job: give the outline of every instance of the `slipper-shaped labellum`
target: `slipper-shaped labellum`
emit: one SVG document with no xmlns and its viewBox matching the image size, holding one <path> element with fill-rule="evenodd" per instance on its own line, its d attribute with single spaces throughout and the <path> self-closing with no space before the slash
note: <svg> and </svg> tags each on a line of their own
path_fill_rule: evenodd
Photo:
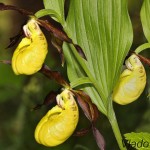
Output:
<svg viewBox="0 0 150 150">
<path fill-rule="evenodd" d="M 14 72 L 16 75 L 23 74 L 30 75 L 35 73 L 40 70 L 43 64 L 46 57 L 48 51 L 46 38 L 45 37 L 40 28 L 37 21 L 33 18 L 28 21 L 28 22 L 23 28 L 24 32 L 26 36 L 27 37 L 23 38 L 14 52 L 12 59 L 12 68 Z"/>
<path fill-rule="evenodd" d="M 142 93 L 145 87 L 146 83 L 146 73 L 144 67 L 138 57 L 134 54 L 132 54 L 125 62 L 127 69 L 124 70 L 120 77 L 119 81 L 114 89 L 113 96 L 113 100 L 117 103 L 123 105 L 128 104 L 136 100 Z"/>
<path fill-rule="evenodd" d="M 69 90 L 65 90 L 59 95 L 57 95 L 57 105 L 47 112 L 47 113 L 40 121 L 37 126 L 35 130 L 35 138 L 38 143 L 49 147 L 56 146 L 64 142 L 71 136 L 75 129 L 77 125 L 79 116 L 78 108 L 74 98 L 72 94 Z"/>
</svg>

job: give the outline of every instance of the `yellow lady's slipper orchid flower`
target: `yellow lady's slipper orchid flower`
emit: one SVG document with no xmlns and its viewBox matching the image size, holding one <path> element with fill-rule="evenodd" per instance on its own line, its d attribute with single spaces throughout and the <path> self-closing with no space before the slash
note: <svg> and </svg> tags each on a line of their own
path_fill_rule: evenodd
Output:
<svg viewBox="0 0 150 150">
<path fill-rule="evenodd" d="M 145 70 L 141 62 L 138 57 L 134 54 L 133 54 L 125 61 L 127 69 L 125 69 L 121 75 L 118 83 L 114 89 L 113 96 L 113 100 L 117 103 L 123 105 L 128 104 L 134 101 L 140 96 L 144 89 L 146 84 L 146 75 Z"/>
<path fill-rule="evenodd" d="M 79 114 L 77 105 L 74 98 L 72 94 L 69 90 L 64 90 L 61 94 L 57 96 L 57 105 L 50 110 L 48 112 L 40 121 L 37 126 L 35 130 L 35 138 L 37 142 L 41 144 L 49 147 L 56 146 L 64 142 L 71 136 L 75 129 L 78 122 Z"/>
<path fill-rule="evenodd" d="M 47 43 L 46 39 L 39 26 L 37 22 L 34 18 L 33 18 L 28 21 L 28 22 L 23 28 L 23 29 L 25 33 L 26 37 L 22 39 L 18 46 L 14 52 L 12 59 L 12 68 L 14 72 L 16 75 L 23 74 L 30 75 L 35 73 L 40 70 L 46 57 L 48 51 L 47 47 Z"/>
</svg>

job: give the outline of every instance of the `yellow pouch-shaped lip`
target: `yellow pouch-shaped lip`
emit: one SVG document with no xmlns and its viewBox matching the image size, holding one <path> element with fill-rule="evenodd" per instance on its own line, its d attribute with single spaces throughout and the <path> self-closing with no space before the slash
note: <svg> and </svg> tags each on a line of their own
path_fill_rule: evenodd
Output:
<svg viewBox="0 0 150 150">
<path fill-rule="evenodd" d="M 112 97 L 115 102 L 121 105 L 125 105 L 130 103 L 136 100 L 142 93 L 145 87 L 146 83 L 146 73 L 144 67 L 137 56 L 134 54 L 133 53 L 126 61 L 126 63 L 127 69 L 124 70 L 120 77 L 119 81 L 114 89 Z"/>
<path fill-rule="evenodd" d="M 37 142 L 43 145 L 51 147 L 54 146 L 56 146 L 64 142 L 71 136 L 75 129 L 78 122 L 78 120 L 79 114 L 77 105 L 73 97 L 68 90 L 66 90 L 60 94 L 59 97 L 59 98 L 61 97 L 63 102 L 61 103 L 62 105 L 62 107 L 61 107 L 57 105 L 50 110 L 48 112 L 40 121 L 37 126 L 35 130 L 35 138 Z"/>
<path fill-rule="evenodd" d="M 41 68 L 44 62 L 48 51 L 46 38 L 45 37 L 40 28 L 36 20 L 32 19 L 24 26 L 24 28 L 25 32 L 29 32 L 25 34 L 29 36 L 24 38 L 23 38 L 14 52 L 12 59 L 12 68 L 14 72 L 16 75 L 23 74 L 30 75 L 35 73 L 39 71 Z"/>
</svg>

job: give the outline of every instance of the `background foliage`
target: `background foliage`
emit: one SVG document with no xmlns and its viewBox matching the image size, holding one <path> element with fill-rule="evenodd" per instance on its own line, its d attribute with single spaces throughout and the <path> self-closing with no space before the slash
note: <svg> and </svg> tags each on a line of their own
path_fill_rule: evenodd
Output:
<svg viewBox="0 0 150 150">
<path fill-rule="evenodd" d="M 77 150 L 88 150 L 92 149 L 96 150 L 98 149 L 91 133 L 83 137 L 75 138 L 77 137 L 72 137 L 68 140 L 62 145 L 54 148 L 47 148 L 40 145 L 35 142 L 34 137 L 34 130 L 37 123 L 43 115 L 47 110 L 48 108 L 44 107 L 37 111 L 31 111 L 29 110 L 37 104 L 37 103 L 41 103 L 45 96 L 50 90 L 54 90 L 60 88 L 52 81 L 50 81 L 42 75 L 38 73 L 32 76 L 15 76 L 12 71 L 10 67 L 2 64 L 0 64 L 0 90 L 1 88 L 0 97 L 0 149 L 9 150 L 34 150 L 32 149 L 41 150 L 49 150 L 47 149 L 56 150 L 68 150 L 72 149 Z M 147 97 L 149 91 L 150 93 L 150 79 L 148 76 L 147 88 L 141 96 L 138 101 L 126 106 L 122 106 L 115 104 L 115 109 L 121 131 L 124 133 L 134 131 L 141 131 L 150 132 L 150 118 L 149 120 L 150 112 L 150 101 Z M 12 53 L 15 48 L 9 49 L 5 49 L 9 42 L 9 37 L 16 35 L 20 26 L 24 21 L 25 18 L 16 13 L 11 11 L 5 12 L 0 12 L 0 59 L 7 59 L 11 58 Z M 145 38 L 141 27 L 140 16 L 140 10 L 142 1 L 133 0 L 129 2 L 129 7 L 131 19 L 133 25 L 134 33 L 134 39 L 132 49 L 133 50 L 142 43 L 145 43 Z M 106 118 L 101 114 L 97 125 L 100 130 L 104 136 L 107 144 L 107 149 L 117 150 L 118 148 L 109 123 Z M 1 2 L 5 2 L 7 4 L 12 4 L 35 12 L 43 8 L 42 0 L 38 1 L 34 0 L 27 2 L 23 0 L 1 0 Z M 62 70 L 60 63 L 60 59 L 57 53 L 51 45 L 48 49 L 51 49 L 47 57 L 47 64 L 52 68 L 59 71 L 64 72 L 64 76 L 66 76 L 65 72 L 65 68 Z M 88 126 L 88 122 L 82 114 L 79 123 L 78 128 L 86 127 Z M 148 57 L 150 52 L 144 52 L 143 54 Z M 147 76 L 150 72 L 149 67 L 147 67 Z M 47 33 L 47 39 L 51 38 Z"/>
</svg>

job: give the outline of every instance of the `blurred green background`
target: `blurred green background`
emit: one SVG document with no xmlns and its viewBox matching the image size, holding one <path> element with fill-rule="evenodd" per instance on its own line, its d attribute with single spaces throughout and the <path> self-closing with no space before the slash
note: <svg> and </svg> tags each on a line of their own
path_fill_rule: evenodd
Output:
<svg viewBox="0 0 150 150">
<path fill-rule="evenodd" d="M 48 148 L 40 145 L 35 142 L 34 137 L 34 130 L 38 122 L 43 115 L 47 112 L 48 108 L 44 107 L 36 111 L 30 111 L 36 104 L 42 103 L 44 98 L 48 92 L 52 90 L 56 90 L 61 87 L 53 81 L 51 81 L 39 73 L 31 76 L 26 76 L 22 75 L 18 76 L 14 75 L 10 66 L 8 65 L 0 64 L 0 150 L 68 150 L 98 150 L 96 143 L 91 132 L 89 132 L 86 136 L 80 137 L 72 137 L 68 139 L 65 143 L 59 146 L 52 148 Z M 150 101 L 147 97 L 148 93 L 150 93 L 150 78 L 149 76 L 150 72 L 150 68 L 145 65 L 147 72 L 148 79 L 147 80 L 147 86 L 144 92 L 139 99 L 131 104 L 125 106 L 121 106 L 114 104 L 115 109 L 118 120 L 119 125 L 122 133 L 125 133 L 133 131 L 138 132 L 144 131 L 146 132 L 150 132 Z M 5 49 L 9 43 L 9 38 L 17 34 L 20 27 L 24 22 L 26 18 L 17 13 L 13 11 L 4 11 L 0 13 L 0 60 L 5 59 L 11 59 L 12 54 L 15 47 L 9 49 Z M 129 9 L 134 32 L 134 39 L 133 44 L 131 49 L 134 50 L 138 46 L 146 41 L 143 33 L 139 14 L 142 3 L 142 0 L 129 0 Z M 119 150 L 116 142 L 110 125 L 106 117 L 101 114 L 97 122 L 97 126 L 103 135 L 106 141 L 106 150 Z M 22 0 L 0 0 L 0 2 L 4 2 L 6 4 L 11 4 L 35 12 L 43 8 L 42 0 L 32 0 L 28 1 Z M 49 53 L 47 57 L 46 62 L 52 69 L 60 71 L 66 78 L 66 67 L 62 68 L 60 64 L 60 59 L 56 50 L 50 45 L 49 48 Z M 88 126 L 90 124 L 81 111 L 80 112 L 80 120 L 77 129 L 80 129 Z M 145 56 L 150 58 L 150 54 L 148 51 L 141 53 Z M 47 38 L 50 44 L 50 35 L 46 33 Z"/>
</svg>

